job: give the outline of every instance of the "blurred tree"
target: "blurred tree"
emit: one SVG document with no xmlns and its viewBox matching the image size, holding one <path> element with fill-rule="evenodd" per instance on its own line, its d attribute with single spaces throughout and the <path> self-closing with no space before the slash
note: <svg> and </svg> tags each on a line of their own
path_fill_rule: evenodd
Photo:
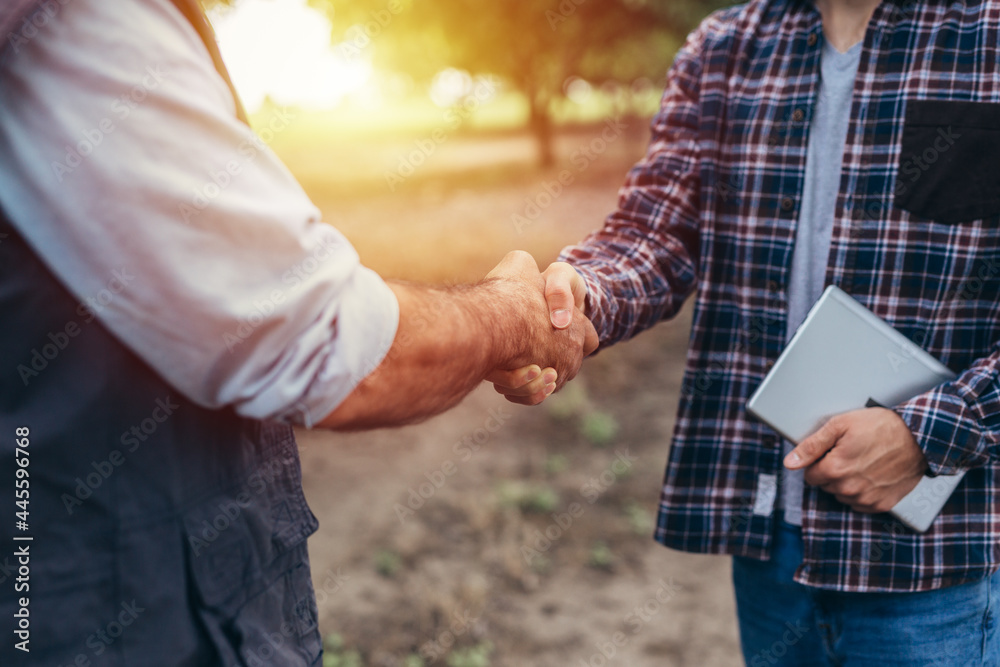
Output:
<svg viewBox="0 0 1000 667">
<path fill-rule="evenodd" d="M 309 0 L 312 5 L 327 12 L 334 23 L 333 41 L 359 53 L 374 43 L 374 63 L 384 68 L 407 73 L 422 82 L 428 82 L 439 72 L 448 67 L 465 70 L 474 75 L 497 75 L 524 94 L 530 107 L 529 125 L 538 142 L 540 163 L 547 166 L 553 162 L 551 108 L 554 100 L 565 95 L 566 82 L 575 76 L 597 84 L 611 80 L 630 83 L 642 77 L 660 81 L 679 42 L 708 12 L 730 3 L 722 0 Z"/>
</svg>

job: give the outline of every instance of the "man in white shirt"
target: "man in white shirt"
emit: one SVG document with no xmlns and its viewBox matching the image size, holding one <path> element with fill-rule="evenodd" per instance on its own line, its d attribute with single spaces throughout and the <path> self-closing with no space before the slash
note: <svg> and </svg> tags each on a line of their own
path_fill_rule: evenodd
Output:
<svg viewBox="0 0 1000 667">
<path fill-rule="evenodd" d="M 17 520 L 0 521 L 0 542 L 18 547 L 18 561 L 0 561 L 0 664 L 181 665 L 320 664 L 321 649 L 305 539 L 319 526 L 302 496 L 300 467 L 290 424 L 348 430 L 407 423 L 442 412 L 495 372 L 526 367 L 517 377 L 542 398 L 576 374 L 585 352 L 596 346 L 595 330 L 578 311 L 568 331 L 552 328 L 538 268 L 528 254 L 512 253 L 478 285 L 441 289 L 386 282 L 361 265 L 353 248 L 320 214 L 281 163 L 239 118 L 239 105 L 196 0 L 0 0 L 0 302 L 0 486 L 19 503 Z M 6 573 L 23 566 L 17 583 Z"/>
</svg>

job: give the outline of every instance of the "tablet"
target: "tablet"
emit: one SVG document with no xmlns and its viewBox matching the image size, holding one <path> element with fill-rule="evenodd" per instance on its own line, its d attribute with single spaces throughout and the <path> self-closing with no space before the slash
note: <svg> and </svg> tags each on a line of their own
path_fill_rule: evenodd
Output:
<svg viewBox="0 0 1000 667">
<path fill-rule="evenodd" d="M 813 307 L 760 386 L 747 402 L 748 412 L 764 422 L 796 445 L 814 432 L 831 416 L 873 405 L 894 406 L 956 377 L 952 371 L 836 286 L 829 286 Z M 913 530 L 925 533 L 964 475 L 951 476 L 924 477 L 915 489 L 893 508 L 892 514 Z"/>
</svg>

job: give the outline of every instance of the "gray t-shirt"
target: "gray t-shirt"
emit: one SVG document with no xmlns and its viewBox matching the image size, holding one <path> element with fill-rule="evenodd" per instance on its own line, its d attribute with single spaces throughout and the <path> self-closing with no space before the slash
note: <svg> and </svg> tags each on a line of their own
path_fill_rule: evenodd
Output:
<svg viewBox="0 0 1000 667">
<path fill-rule="evenodd" d="M 842 165 L 853 98 L 853 91 L 862 49 L 860 42 L 842 54 L 827 42 L 823 48 L 821 70 L 821 83 L 810 131 L 801 215 L 799 220 L 788 290 L 788 324 L 786 342 L 790 339 L 824 289 L 825 277 L 837 199 L 840 188 Z M 802 516 L 803 472 L 783 470 L 781 505 L 788 523 L 801 525 Z M 784 448 L 786 454 L 792 449 L 792 445 L 785 441 Z"/>
</svg>

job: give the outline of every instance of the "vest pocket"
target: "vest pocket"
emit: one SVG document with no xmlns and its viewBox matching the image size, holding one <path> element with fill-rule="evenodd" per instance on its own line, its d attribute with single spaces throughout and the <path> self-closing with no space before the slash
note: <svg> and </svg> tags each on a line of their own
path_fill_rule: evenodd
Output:
<svg viewBox="0 0 1000 667">
<path fill-rule="evenodd" d="M 280 665 L 284 667 L 310 667 L 320 655 L 322 643 L 318 627 L 318 614 L 304 542 L 286 560 L 283 573 L 269 585 L 250 597 L 231 619 L 209 615 L 210 620 L 219 624 L 213 635 L 224 638 L 224 646 L 219 649 L 221 655 L 232 655 L 232 661 L 223 662 L 250 667 Z"/>
<path fill-rule="evenodd" d="M 283 667 L 311 667 L 320 656 L 322 643 L 318 627 L 318 614 L 305 541 L 267 567 L 256 581 L 242 589 L 244 594 L 215 605 L 203 603 L 195 612 L 222 665 L 248 667 L 279 665 Z M 204 589 L 204 579 L 193 582 L 196 589 Z"/>
<path fill-rule="evenodd" d="M 930 100 L 912 100 L 907 106 L 895 191 L 895 205 L 920 218 L 951 224 L 997 218 L 1000 214 L 1000 110 L 1000 104 Z"/>
<path fill-rule="evenodd" d="M 189 579 L 198 615 L 224 665 L 310 665 L 319 655 L 321 642 L 316 622 L 317 613 L 308 560 L 306 539 L 319 526 L 302 496 L 300 465 L 293 440 L 275 449 L 238 485 L 190 509 L 183 518 Z"/>
</svg>

